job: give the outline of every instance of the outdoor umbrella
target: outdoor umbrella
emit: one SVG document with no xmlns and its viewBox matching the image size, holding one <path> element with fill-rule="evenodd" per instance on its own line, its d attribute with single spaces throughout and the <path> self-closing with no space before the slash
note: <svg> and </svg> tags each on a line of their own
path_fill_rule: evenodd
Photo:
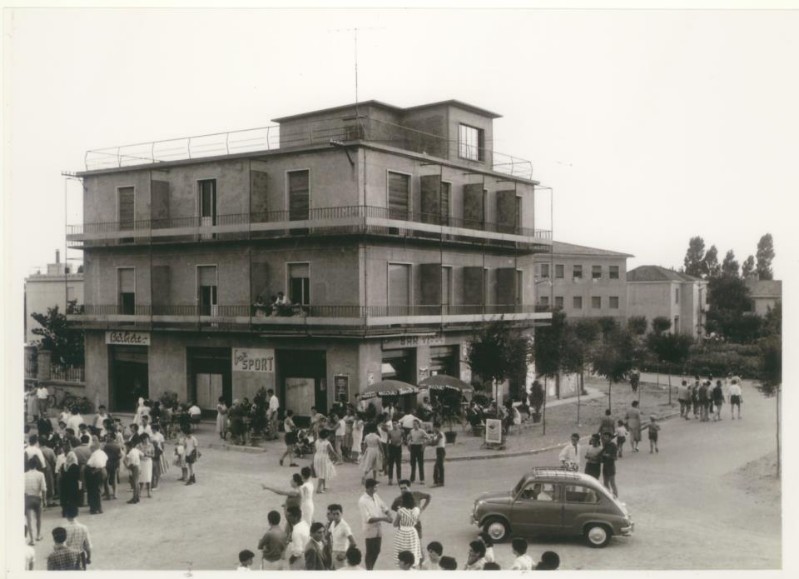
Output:
<svg viewBox="0 0 799 579">
<path fill-rule="evenodd" d="M 423 389 L 426 388 L 432 391 L 450 390 L 461 393 L 465 391 L 471 391 L 475 390 L 472 386 L 454 377 L 442 374 L 428 377 L 424 379 L 419 383 L 419 387 Z"/>
<path fill-rule="evenodd" d="M 418 388 L 411 384 L 395 380 L 384 380 L 368 386 L 360 394 L 360 399 L 368 399 L 380 396 L 396 396 L 410 394 L 414 394 L 418 392 Z"/>
</svg>

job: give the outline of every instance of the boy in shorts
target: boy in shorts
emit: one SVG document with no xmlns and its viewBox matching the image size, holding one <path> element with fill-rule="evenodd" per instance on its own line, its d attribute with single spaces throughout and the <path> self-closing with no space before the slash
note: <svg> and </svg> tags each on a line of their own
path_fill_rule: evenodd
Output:
<svg viewBox="0 0 799 579">
<path fill-rule="evenodd" d="M 661 427 L 656 422 L 656 418 L 653 414 L 650 418 L 650 423 L 643 428 L 648 428 L 648 436 L 650 444 L 650 453 L 659 453 L 658 446 L 658 434 Z"/>
</svg>

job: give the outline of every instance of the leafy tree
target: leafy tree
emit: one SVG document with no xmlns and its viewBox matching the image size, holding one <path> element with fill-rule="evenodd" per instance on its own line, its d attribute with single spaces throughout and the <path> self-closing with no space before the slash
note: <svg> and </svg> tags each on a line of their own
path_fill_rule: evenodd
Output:
<svg viewBox="0 0 799 579">
<path fill-rule="evenodd" d="M 585 318 L 566 325 L 563 342 L 562 359 L 563 371 L 580 374 L 580 393 L 586 393 L 584 385 L 584 376 L 586 368 L 591 362 L 593 350 L 596 346 L 600 331 L 599 323 L 595 319 Z"/>
<path fill-rule="evenodd" d="M 756 271 L 760 280 L 773 280 L 772 261 L 775 256 L 772 235 L 767 233 L 760 238 L 757 247 L 757 258 Z"/>
<path fill-rule="evenodd" d="M 536 372 L 540 375 L 554 378 L 556 383 L 556 390 L 558 397 L 560 393 L 560 374 L 563 363 L 563 344 L 566 322 L 566 314 L 558 310 L 552 312 L 551 324 L 537 329 L 533 346 L 533 355 L 535 362 Z"/>
<path fill-rule="evenodd" d="M 763 320 L 753 312 L 753 304 L 748 287 L 742 279 L 730 277 L 722 277 L 711 280 L 708 286 L 708 299 L 709 305 L 706 321 L 706 332 L 719 334 L 731 341 L 739 343 L 749 343 L 755 340 L 760 336 Z"/>
<path fill-rule="evenodd" d="M 763 320 L 763 331 L 764 337 L 767 337 L 775 335 L 781 335 L 782 323 L 782 308 L 781 301 L 777 301 L 773 308 L 769 308 Z"/>
<path fill-rule="evenodd" d="M 532 349 L 530 339 L 516 332 L 511 331 L 502 321 L 489 324 L 476 334 L 469 346 L 467 357 L 467 362 L 473 371 L 483 379 L 490 381 L 494 386 L 508 379 L 524 382 L 531 356 Z"/>
<path fill-rule="evenodd" d="M 659 335 L 670 330 L 672 323 L 670 319 L 664 316 L 656 316 L 652 321 L 652 326 L 653 332 L 657 335 Z"/>
<path fill-rule="evenodd" d="M 719 277 L 721 272 L 721 268 L 718 261 L 718 251 L 715 245 L 712 245 L 705 255 L 703 260 L 705 277 L 707 279 L 711 279 Z"/>
<path fill-rule="evenodd" d="M 705 272 L 704 262 L 705 250 L 705 244 L 702 237 L 697 236 L 690 239 L 689 246 L 684 259 L 684 270 L 686 274 L 696 277 L 703 277 Z"/>
<path fill-rule="evenodd" d="M 776 430 L 777 452 L 777 476 L 781 477 L 781 394 L 782 372 L 782 339 L 781 334 L 772 334 L 760 340 L 760 368 L 758 389 L 768 397 L 775 396 L 776 402 Z"/>
<path fill-rule="evenodd" d="M 597 319 L 602 335 L 607 336 L 618 329 L 619 325 L 616 320 L 612 317 L 601 317 Z"/>
<path fill-rule="evenodd" d="M 742 266 L 741 277 L 744 279 L 748 279 L 752 278 L 755 274 L 755 259 L 753 255 L 749 255 L 743 263 Z"/>
<path fill-rule="evenodd" d="M 628 330 L 617 327 L 614 331 L 604 336 L 600 345 L 592 351 L 592 365 L 595 372 L 607 379 L 609 383 L 608 398 L 608 408 L 611 408 L 612 398 L 612 384 L 624 381 L 633 366 L 634 343 L 632 335 Z"/>
<path fill-rule="evenodd" d="M 721 266 L 721 276 L 726 277 L 739 277 L 739 262 L 735 258 L 734 252 L 730 249 L 726 254 Z"/>
<path fill-rule="evenodd" d="M 31 317 L 42 327 L 32 329 L 33 334 L 42 337 L 38 342 L 39 349 L 47 350 L 51 352 L 53 362 L 67 366 L 79 367 L 84 365 L 84 332 L 71 326 L 65 315 L 59 312 L 59 307 L 48 308 L 47 314 L 32 313 Z M 76 302 L 68 302 L 67 312 L 74 310 Z"/>
<path fill-rule="evenodd" d="M 690 349 L 693 344 L 693 340 L 691 336 L 684 334 L 660 333 L 651 333 L 647 339 L 647 346 L 652 353 L 657 357 L 659 361 L 680 366 L 684 365 L 688 358 L 690 353 Z M 671 406 L 671 372 L 668 372 L 669 400 Z"/>
<path fill-rule="evenodd" d="M 631 333 L 635 336 L 642 336 L 646 333 L 648 325 L 647 317 L 643 316 L 631 316 L 627 321 L 627 326 Z"/>
</svg>

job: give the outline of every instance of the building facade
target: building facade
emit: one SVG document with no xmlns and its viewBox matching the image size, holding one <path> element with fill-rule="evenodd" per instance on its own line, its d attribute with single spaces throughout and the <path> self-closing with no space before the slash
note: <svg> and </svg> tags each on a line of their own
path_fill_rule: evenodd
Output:
<svg viewBox="0 0 799 579">
<path fill-rule="evenodd" d="M 89 152 L 83 178 L 83 224 L 70 229 L 68 243 L 84 250 L 86 307 L 74 318 L 86 331 L 86 386 L 115 411 L 132 410 L 139 396 L 155 398 L 168 389 L 210 411 L 220 395 L 228 401 L 253 396 L 260 387 L 274 388 L 286 407 L 305 417 L 313 406 L 325 409 L 342 396 L 350 399 L 369 384 L 389 377 L 413 383 L 430 374 L 444 373 L 470 380 L 464 351 L 476 328 L 495 319 L 527 330 L 550 315 L 535 312 L 535 288 L 530 275 L 535 252 L 548 251 L 551 233 L 534 229 L 535 186 L 530 163 L 492 151 L 494 113 L 454 100 L 406 109 L 372 101 L 279 119 L 250 151 L 242 135 L 224 135 L 223 141 L 194 154 L 202 138 L 188 139 L 183 159 L 157 155 L 163 144 L 150 143 L 145 154 L 122 148 L 111 155 L 103 151 Z M 282 292 L 288 305 L 270 305 Z"/>
<path fill-rule="evenodd" d="M 25 278 L 24 297 L 24 321 L 25 343 L 30 344 L 38 340 L 39 336 L 33 333 L 34 329 L 41 327 L 31 316 L 35 313 L 46 314 L 48 309 L 58 306 L 59 312 L 63 313 L 67 312 L 67 304 L 74 301 L 78 305 L 82 305 L 84 301 L 83 280 L 83 273 L 74 273 L 70 271 L 70 266 L 60 261 L 60 252 L 56 251 L 55 263 L 47 264 L 46 273 L 37 273 Z"/>
<path fill-rule="evenodd" d="M 553 242 L 551 253 L 537 253 L 534 258 L 534 269 L 537 303 L 541 308 L 552 307 L 564 311 L 569 319 L 611 317 L 620 322 L 626 319 L 627 304 L 626 285 L 626 260 L 633 255 L 560 242 Z"/>
<path fill-rule="evenodd" d="M 655 317 L 665 317 L 672 322 L 671 331 L 699 338 L 704 334 L 705 314 L 707 310 L 708 299 L 707 282 L 701 279 L 658 266 L 640 266 L 627 273 L 628 309 L 628 316 L 644 316 L 650 324 Z"/>
<path fill-rule="evenodd" d="M 755 313 L 760 316 L 764 316 L 780 302 L 782 298 L 782 282 L 779 280 L 766 280 L 748 279 L 745 283 L 750 292 L 750 296 L 753 302 Z"/>
</svg>

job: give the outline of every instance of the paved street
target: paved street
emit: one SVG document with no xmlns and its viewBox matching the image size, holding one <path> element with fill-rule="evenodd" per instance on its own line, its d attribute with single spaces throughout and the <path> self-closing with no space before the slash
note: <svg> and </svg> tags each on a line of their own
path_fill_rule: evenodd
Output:
<svg viewBox="0 0 799 579">
<path fill-rule="evenodd" d="M 532 542 L 529 553 L 536 559 L 544 549 L 558 551 L 565 569 L 779 569 L 781 550 L 779 485 L 771 479 L 762 479 L 756 462 L 774 452 L 774 403 L 748 386 L 745 390 L 744 421 L 731 421 L 726 413 L 721 423 L 686 422 L 677 418 L 662 423 L 660 454 L 650 456 L 646 440 L 639 455 L 626 455 L 619 463 L 617 481 L 622 499 L 629 505 L 637 527 L 633 538 L 615 540 L 604 550 L 593 550 L 576 541 Z M 226 570 L 235 568 L 239 549 L 254 549 L 266 526 L 266 513 L 282 505 L 282 498 L 260 489 L 261 481 L 286 486 L 294 469 L 277 467 L 278 451 L 272 445 L 266 453 L 231 452 L 213 448 L 205 450 L 197 468 L 197 485 L 186 487 L 174 480 L 179 476 L 174 466 L 152 499 L 143 498 L 141 505 L 125 505 L 129 493 L 121 492 L 118 500 L 104 503 L 105 515 L 80 517 L 90 528 L 94 545 L 92 569 Z M 468 523 L 474 497 L 483 491 L 510 488 L 529 466 L 556 464 L 556 450 L 535 455 L 489 460 L 469 460 L 446 463 L 447 487 L 429 490 L 435 498 L 423 516 L 424 544 L 435 539 L 444 543 L 445 553 L 455 557 L 461 567 L 476 529 Z M 323 520 L 327 504 L 342 503 L 345 517 L 352 525 L 359 546 L 363 547 L 357 501 L 362 492 L 358 467 L 342 465 L 329 493 L 316 497 L 316 520 Z M 59 522 L 60 508 L 46 511 L 43 532 L 47 540 L 37 544 L 37 569 L 42 569 L 51 546 L 50 532 Z M 393 530 L 387 527 L 378 569 L 393 569 Z M 495 546 L 498 563 L 508 567 L 512 558 L 509 544 Z M 381 484 L 378 492 L 388 503 L 397 493 L 397 488 Z M 428 461 L 426 475 L 431 483 L 432 461 Z M 750 463 L 745 474 L 739 471 Z"/>
</svg>

